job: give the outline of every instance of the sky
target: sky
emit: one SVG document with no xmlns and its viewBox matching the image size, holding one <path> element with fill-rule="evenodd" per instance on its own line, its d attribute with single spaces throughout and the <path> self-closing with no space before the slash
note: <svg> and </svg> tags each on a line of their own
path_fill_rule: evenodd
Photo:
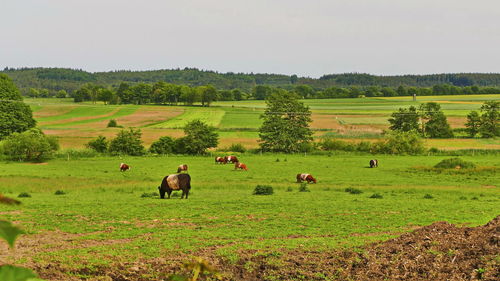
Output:
<svg viewBox="0 0 500 281">
<path fill-rule="evenodd" d="M 357 72 L 381 75 L 471 72 L 500 72 L 500 1 L 496 0 L 253 0 L 181 0 L 0 0 L 0 68 L 9 67 L 65 67 L 92 71 L 165 69 L 191 67 L 222 72 L 269 73 L 294 74 L 300 76 L 319 77 L 323 74 Z"/>
</svg>

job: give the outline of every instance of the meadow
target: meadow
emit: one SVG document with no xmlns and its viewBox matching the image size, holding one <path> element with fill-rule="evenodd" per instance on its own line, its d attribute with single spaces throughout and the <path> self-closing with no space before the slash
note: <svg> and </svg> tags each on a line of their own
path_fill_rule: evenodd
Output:
<svg viewBox="0 0 500 281">
<path fill-rule="evenodd" d="M 256 100 L 240 101 L 216 102 L 209 108 L 200 107 L 145 105 L 109 105 L 86 103 L 74 103 L 69 99 L 26 99 L 25 101 L 32 107 L 39 126 L 48 134 L 57 136 L 63 148 L 83 148 L 87 142 L 101 134 L 111 139 L 121 128 L 106 128 L 108 120 L 115 119 L 120 126 L 141 128 L 146 147 L 162 136 L 179 137 L 183 135 L 182 128 L 189 120 L 200 119 L 217 128 L 221 137 L 219 147 L 227 147 L 234 143 L 242 143 L 248 148 L 258 147 L 258 129 L 262 123 L 260 117 L 265 107 L 265 102 Z M 417 102 L 413 102 L 411 97 L 390 97 L 347 99 L 328 99 L 302 100 L 311 109 L 313 121 L 311 125 L 317 139 L 326 134 L 333 134 L 349 141 L 372 140 L 381 137 L 381 133 L 388 128 L 388 117 L 399 108 L 431 101 L 439 103 L 447 117 L 452 128 L 464 128 L 467 114 L 472 110 L 478 110 L 484 101 L 500 99 L 499 95 L 458 96 L 434 96 L 418 97 Z M 496 140 L 484 140 L 477 138 L 465 139 L 426 140 L 426 146 L 442 149 L 500 149 L 500 142 Z"/>
<path fill-rule="evenodd" d="M 295 255 L 310 255 L 309 251 L 326 252 L 341 248 L 354 250 L 370 242 L 384 240 L 432 223 L 443 220 L 460 225 L 474 226 L 486 223 L 499 214 L 500 199 L 498 170 L 500 163 L 495 156 L 462 157 L 479 165 L 475 170 L 434 170 L 430 168 L 446 157 L 438 156 L 402 156 L 337 154 L 323 155 L 240 154 L 239 158 L 249 166 L 249 171 L 235 171 L 232 165 L 215 165 L 212 157 L 177 156 L 161 157 L 103 157 L 76 159 L 55 159 L 42 164 L 0 163 L 0 192 L 13 198 L 24 192 L 30 194 L 30 198 L 16 198 L 22 201 L 21 207 L 0 205 L 1 218 L 11 220 L 28 232 L 18 242 L 15 251 L 7 251 L 6 245 L 0 244 L 0 260 L 31 267 L 49 280 L 110 280 L 103 277 L 140 273 L 138 280 L 159 280 L 172 271 L 180 270 L 180 263 L 194 256 L 200 256 L 222 267 L 219 261 L 224 261 L 223 274 L 231 280 L 230 267 L 239 267 L 249 271 L 259 270 L 259 264 L 238 264 L 243 255 L 262 255 L 277 266 L 290 251 Z M 188 164 L 192 182 L 192 192 L 188 200 L 176 198 L 160 200 L 156 189 L 164 176 L 175 171 L 180 163 Z M 295 175 L 302 172 L 313 173 L 319 183 L 307 185 L 308 192 L 299 192 L 300 184 L 295 183 Z M 274 195 L 252 195 L 255 185 L 273 186 Z M 368 160 L 376 157 L 380 162 L 380 168 L 368 169 Z M 118 166 L 121 161 L 132 165 L 131 171 L 120 172 Z M 346 187 L 362 191 L 357 195 L 345 192 Z M 280 280 L 279 276 L 268 275 L 264 280 Z M 325 276 L 316 280 L 333 280 L 333 276 Z M 370 198 L 376 193 L 383 198 Z"/>
</svg>

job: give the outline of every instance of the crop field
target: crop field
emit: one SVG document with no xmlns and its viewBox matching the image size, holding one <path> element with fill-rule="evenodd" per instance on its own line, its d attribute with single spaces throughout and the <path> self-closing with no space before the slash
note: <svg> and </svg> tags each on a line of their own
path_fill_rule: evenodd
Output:
<svg viewBox="0 0 500 281">
<path fill-rule="evenodd" d="M 183 136 L 182 128 L 189 120 L 200 119 L 217 128 L 220 135 L 220 147 L 227 147 L 234 143 L 241 143 L 250 148 L 258 147 L 258 129 L 262 123 L 260 117 L 265 107 L 265 101 L 244 101 L 216 102 L 210 108 L 199 107 L 144 105 L 109 105 L 86 103 L 74 103 L 69 99 L 25 99 L 32 108 L 39 126 L 48 134 L 57 136 L 63 148 L 80 148 L 99 134 L 110 138 L 114 137 L 121 128 L 106 128 L 107 122 L 114 118 L 120 126 L 140 128 L 143 134 L 143 141 L 147 147 L 161 136 Z M 380 138 L 382 132 L 388 128 L 390 114 L 399 108 L 430 101 L 438 102 L 442 107 L 452 128 L 463 128 L 466 121 L 465 116 L 472 110 L 478 110 L 484 101 L 500 99 L 499 95 L 477 95 L 473 96 L 438 96 L 418 97 L 418 102 L 414 103 L 410 97 L 347 99 L 332 99 L 304 100 L 303 102 L 311 108 L 313 121 L 310 126 L 315 132 L 314 136 L 318 138 L 326 134 L 334 135 L 353 142 Z M 434 147 L 442 149 L 500 149 L 500 140 L 487 141 L 476 139 L 465 139 L 426 140 L 427 147 Z"/>
<path fill-rule="evenodd" d="M 0 260 L 31 267 L 48 280 L 110 280 L 110 276 L 119 280 L 160 280 L 170 273 L 182 271 L 180 264 L 194 256 L 203 258 L 218 267 L 226 278 L 231 279 L 233 267 L 249 272 L 280 265 L 289 256 L 309 258 L 341 249 L 355 250 L 371 242 L 389 239 L 437 221 L 446 221 L 460 225 L 473 226 L 483 224 L 500 214 L 500 193 L 498 189 L 500 161 L 494 156 L 462 157 L 477 164 L 475 170 L 435 170 L 430 168 L 446 157 L 430 156 L 402 156 L 334 154 L 329 156 L 279 155 L 254 155 L 242 154 L 238 157 L 249 166 L 249 171 L 235 171 L 232 165 L 215 165 L 212 157 L 105 157 L 81 159 L 57 159 L 38 164 L 0 163 L 0 193 L 16 198 L 20 193 L 27 192 L 32 197 L 19 199 L 23 204 L 19 206 L 0 206 L 0 215 L 20 226 L 28 233 L 17 242 L 15 251 L 8 251 L 4 244 L 0 244 Z M 165 175 L 175 172 L 177 165 L 187 163 L 193 184 L 189 200 L 178 199 L 160 200 L 157 194 L 157 187 Z M 306 280 L 334 280 L 336 268 L 318 268 L 312 272 L 301 272 Z M 295 183 L 295 175 L 302 172 L 312 173 L 318 180 L 318 184 L 308 184 L 306 192 L 299 192 L 300 184 Z M 272 185 L 273 195 L 252 195 L 255 185 Z M 261 280 L 281 280 L 279 274 L 267 269 Z M 249 257 L 263 256 L 263 264 L 240 261 Z M 380 162 L 380 168 L 369 169 L 367 161 L 376 157 Z M 120 173 L 118 166 L 121 161 L 132 166 L 130 171 Z M 345 192 L 346 188 L 357 189 L 363 193 L 355 194 Z M 379 193 L 381 198 L 370 198 Z"/>
</svg>

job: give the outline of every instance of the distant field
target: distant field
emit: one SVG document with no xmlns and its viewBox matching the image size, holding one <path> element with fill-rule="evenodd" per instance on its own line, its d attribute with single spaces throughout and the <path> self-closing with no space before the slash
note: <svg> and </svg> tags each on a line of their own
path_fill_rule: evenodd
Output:
<svg viewBox="0 0 500 281">
<path fill-rule="evenodd" d="M 116 119 L 120 126 L 141 128 L 143 135 L 143 140 L 147 146 L 161 136 L 169 135 L 175 137 L 182 136 L 182 127 L 191 120 L 200 119 L 220 130 L 220 146 L 228 146 L 233 143 L 241 143 L 248 147 L 257 147 L 258 129 L 262 123 L 260 117 L 265 107 L 265 101 L 240 101 L 216 102 L 210 108 L 198 107 L 143 105 L 108 105 L 87 103 L 74 103 L 69 99 L 25 99 L 32 107 L 39 126 L 49 134 L 58 136 L 63 148 L 82 147 L 90 140 L 98 135 L 113 137 L 119 129 L 105 127 L 110 119 Z M 434 101 L 440 103 L 453 128 L 463 128 L 466 121 L 465 116 L 472 110 L 478 110 L 485 100 L 500 100 L 500 95 L 477 95 L 473 96 L 436 96 L 418 97 L 415 104 L 410 97 L 339 99 L 302 100 L 313 111 L 311 127 L 317 136 L 332 132 L 345 139 L 355 141 L 362 136 L 366 141 L 366 136 L 377 138 L 388 126 L 388 119 L 391 113 L 401 107 L 416 106 L 421 102 Z M 488 142 L 478 139 L 452 139 L 450 140 L 426 140 L 427 146 L 448 149 L 471 148 L 487 148 L 500 149 L 500 141 L 495 140 Z"/>
<path fill-rule="evenodd" d="M 140 267 L 143 280 L 159 280 L 192 256 L 201 256 L 213 263 L 221 258 L 227 266 L 217 266 L 227 276 L 231 276 L 231 268 L 252 271 L 267 263 L 280 264 L 282 259 L 288 259 L 285 250 L 306 257 L 340 248 L 352 249 L 370 242 L 388 239 L 436 221 L 445 221 L 461 225 L 473 226 L 485 223 L 499 214 L 500 194 L 498 189 L 500 161 L 493 156 L 463 157 L 481 166 L 477 171 L 454 170 L 440 173 L 423 169 L 439 162 L 444 157 L 428 156 L 363 156 L 335 154 L 331 156 L 275 155 L 244 155 L 237 155 L 249 168 L 248 172 L 234 170 L 233 165 L 214 165 L 212 157 L 108 157 L 76 160 L 56 159 L 44 164 L 0 163 L 0 193 L 15 197 L 22 192 L 29 192 L 32 198 L 18 198 L 23 203 L 20 207 L 0 205 L 0 215 L 25 229 L 27 233 L 17 242 L 16 251 L 7 251 L 5 243 L 0 243 L 0 260 L 29 266 L 49 280 L 87 280 L 108 275 L 133 276 Z M 164 175 L 174 172 L 179 163 L 188 163 L 192 180 L 192 194 L 188 200 L 173 199 L 160 201 L 157 196 L 141 198 L 155 192 Z M 299 184 L 295 183 L 295 175 L 302 172 L 313 173 L 319 183 L 307 185 L 310 192 L 299 192 Z M 276 193 L 270 196 L 255 196 L 251 193 L 257 184 L 271 185 Z M 246 264 L 237 263 L 241 257 L 256 254 L 271 257 L 262 263 Z M 380 160 L 380 168 L 368 169 L 368 160 L 373 157 Z M 133 166 L 130 171 L 123 173 L 118 170 L 119 162 L 125 162 Z M 344 191 L 347 187 L 360 189 L 362 194 L 351 194 Z M 56 190 L 63 190 L 66 195 L 53 195 Z M 270 276 L 265 280 L 281 280 L 279 276 Z M 381 194 L 381 199 L 369 198 L 375 193 Z M 333 275 L 335 268 L 326 270 Z"/>
</svg>

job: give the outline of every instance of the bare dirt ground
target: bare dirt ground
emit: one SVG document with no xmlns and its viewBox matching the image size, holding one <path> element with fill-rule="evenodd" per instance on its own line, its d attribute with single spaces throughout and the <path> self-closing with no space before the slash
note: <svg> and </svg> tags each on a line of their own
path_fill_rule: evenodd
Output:
<svg viewBox="0 0 500 281">
<path fill-rule="evenodd" d="M 221 272 L 224 280 L 500 280 L 500 215 L 485 225 L 476 227 L 460 227 L 444 222 L 437 222 L 390 240 L 371 244 L 356 250 L 319 251 L 298 249 L 267 252 L 263 250 L 247 250 L 239 252 L 239 261 L 229 261 L 215 254 L 218 247 L 208 248 L 196 253 L 186 254 L 173 253 L 163 258 L 140 258 L 132 262 L 116 261 L 112 266 L 102 267 L 82 267 L 78 269 L 70 268 L 63 264 L 45 264 L 28 260 L 26 265 L 32 268 L 45 280 L 165 280 L 170 274 L 183 272 L 182 263 L 189 260 L 194 255 L 205 259 Z M 38 252 L 79 247 L 94 246 L 103 243 L 107 245 L 126 242 L 122 240 L 104 241 L 78 241 L 79 234 L 67 234 L 56 232 L 46 234 L 26 235 L 16 244 L 15 259 L 24 258 Z M 0 260 L 4 260 L 10 253 L 1 247 L 0 252 Z M 75 277 L 79 275 L 88 277 Z"/>
</svg>

